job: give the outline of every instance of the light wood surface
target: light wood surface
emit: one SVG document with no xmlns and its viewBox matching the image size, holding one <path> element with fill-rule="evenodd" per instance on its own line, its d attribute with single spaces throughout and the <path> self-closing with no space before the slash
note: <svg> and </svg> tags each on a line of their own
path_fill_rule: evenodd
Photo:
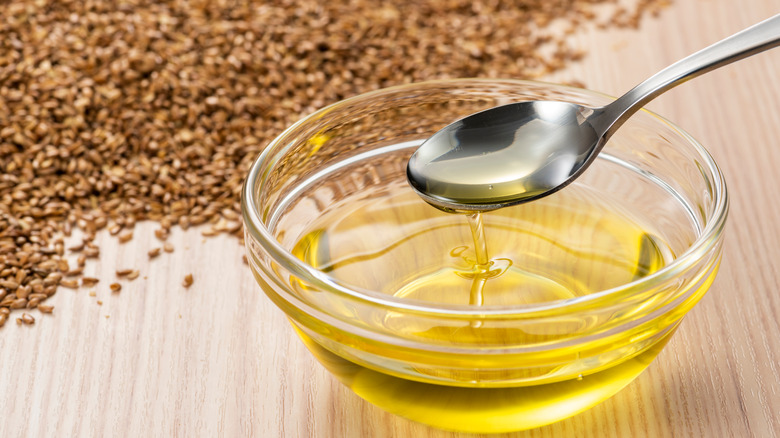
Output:
<svg viewBox="0 0 780 438">
<path fill-rule="evenodd" d="M 52 300 L 54 315 L 35 314 L 35 326 L 18 326 L 11 320 L 0 332 L 0 437 L 58 436 L 444 437 L 463 436 L 433 429 L 388 414 L 358 398 L 325 372 L 304 349 L 280 312 L 262 294 L 241 258 L 243 250 L 235 240 L 227 237 L 203 239 L 197 230 L 173 232 L 175 251 L 148 262 L 146 251 L 161 244 L 153 237 L 154 225 L 140 224 L 134 240 L 124 245 L 101 235 L 102 260 L 88 265 L 86 273 L 103 279 L 95 288 L 61 289 Z M 642 376 L 616 396 L 589 411 L 548 427 L 510 435 L 522 437 L 780 437 L 780 194 L 780 50 L 774 50 L 711 73 L 682 86 L 650 103 L 650 108 L 686 129 L 709 149 L 724 170 L 730 190 L 731 210 L 721 271 L 707 296 L 688 316 L 668 346 Z M 546 79 L 553 81 L 583 80 L 590 88 L 615 95 L 621 93 L 660 68 L 731 33 L 780 12 L 779 0 L 677 0 L 658 17 L 645 20 L 639 30 L 591 31 L 577 36 L 576 43 L 589 50 L 586 59 Z M 124 282 L 119 294 L 109 292 L 116 267 L 140 268 L 141 278 Z M 187 290 L 180 285 L 186 273 L 194 274 L 194 285 Z"/>
</svg>

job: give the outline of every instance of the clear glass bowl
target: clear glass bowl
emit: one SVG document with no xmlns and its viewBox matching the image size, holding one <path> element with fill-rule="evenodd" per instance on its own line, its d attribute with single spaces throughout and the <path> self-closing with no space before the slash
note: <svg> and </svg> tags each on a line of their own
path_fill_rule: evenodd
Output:
<svg viewBox="0 0 780 438">
<path fill-rule="evenodd" d="M 636 274 L 625 278 L 593 268 L 583 271 L 574 259 L 550 261 L 573 284 L 588 283 L 586 293 L 560 297 L 544 295 L 544 282 L 533 285 L 542 298 L 525 302 L 500 302 L 481 305 L 423 299 L 425 295 L 404 296 L 385 289 L 404 282 L 423 261 L 402 262 L 370 268 L 374 283 L 343 276 L 319 262 L 355 243 L 348 239 L 323 241 L 315 230 L 324 217 L 350 216 L 353 199 L 386 206 L 391 196 L 406 196 L 405 167 L 408 157 L 424 139 L 456 119 L 493 106 L 523 100 L 562 100 L 593 106 L 605 105 L 612 98 L 581 89 L 528 81 L 467 79 L 419 83 L 375 91 L 333 104 L 301 120 L 277 137 L 262 153 L 249 172 L 242 195 L 248 257 L 255 278 L 268 297 L 288 315 L 294 329 L 317 359 L 335 376 L 365 400 L 401 416 L 444 429 L 472 432 L 501 432 L 533 428 L 571 416 L 610 397 L 638 376 L 662 349 L 686 313 L 701 299 L 717 273 L 728 206 L 724 180 L 710 154 L 684 131 L 650 112 L 640 111 L 615 134 L 591 168 L 574 185 L 548 198 L 556 207 L 576 205 L 596 211 L 605 196 L 620 211 L 653 229 L 635 242 L 620 242 L 622 234 L 615 234 L 616 244 L 636 248 L 638 256 L 663 253 L 662 264 L 650 268 L 638 262 Z M 614 255 L 587 253 L 589 239 L 575 210 L 565 214 L 534 213 L 536 201 L 518 210 L 518 216 L 486 215 L 486 228 L 512 225 L 522 218 L 522 227 L 546 229 L 548 245 L 565 248 L 565 254 L 588 254 L 587 260 Z M 413 198 L 408 211 L 423 211 L 435 221 L 462 220 L 438 211 Z M 367 215 L 363 226 L 384 221 L 383 217 Z M 318 248 L 301 256 L 300 247 L 311 248 L 316 239 Z M 522 282 L 513 296 L 526 296 Z M 393 235 L 394 228 L 372 233 Z M 469 237 L 453 232 L 455 240 Z M 533 256 L 522 263 L 534 264 Z"/>
</svg>

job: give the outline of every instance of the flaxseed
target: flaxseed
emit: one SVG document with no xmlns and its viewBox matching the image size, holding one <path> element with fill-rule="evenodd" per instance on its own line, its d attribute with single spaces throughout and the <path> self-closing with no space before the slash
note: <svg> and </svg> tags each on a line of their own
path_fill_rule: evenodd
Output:
<svg viewBox="0 0 780 438">
<path fill-rule="evenodd" d="M 90 277 L 82 277 L 82 285 L 88 287 L 96 285 L 99 281 L 99 279 L 98 278 Z"/>
<path fill-rule="evenodd" d="M 21 317 L 21 321 L 25 324 L 30 325 L 35 323 L 35 319 L 32 315 L 25 313 L 23 313 Z"/>
<path fill-rule="evenodd" d="M 118 239 L 120 243 L 125 243 L 130 241 L 133 237 L 133 231 L 126 231 L 120 234 L 119 233 Z"/>
<path fill-rule="evenodd" d="M 72 279 L 74 280 L 61 280 L 59 284 L 64 287 L 72 289 L 76 289 L 80 286 L 78 280 Z"/>
<path fill-rule="evenodd" d="M 117 270 L 116 272 L 116 276 L 119 277 L 125 277 L 129 275 L 135 271 L 132 269 L 123 269 L 121 270 Z"/>
</svg>

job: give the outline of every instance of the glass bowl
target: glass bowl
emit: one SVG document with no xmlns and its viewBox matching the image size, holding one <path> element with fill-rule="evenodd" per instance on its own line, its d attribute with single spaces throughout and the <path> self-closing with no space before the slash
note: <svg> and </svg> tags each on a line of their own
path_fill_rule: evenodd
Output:
<svg viewBox="0 0 780 438">
<path fill-rule="evenodd" d="M 610 397 L 638 376 L 660 352 L 686 313 L 701 299 L 717 274 L 728 207 L 725 182 L 711 155 L 684 131 L 650 112 L 640 111 L 613 136 L 596 161 L 574 184 L 546 199 L 482 215 L 491 258 L 490 276 L 479 277 L 473 269 L 473 243 L 465 217 L 437 211 L 420 200 L 406 183 L 405 168 L 409 155 L 430 135 L 458 118 L 498 105 L 525 100 L 560 100 L 598 107 L 611 101 L 610 97 L 577 88 L 528 81 L 465 79 L 412 84 L 375 91 L 333 104 L 301 120 L 279 135 L 252 165 L 241 196 L 249 263 L 260 288 L 288 317 L 295 331 L 321 364 L 359 396 L 391 413 L 447 430 L 493 433 L 533 428 L 569 417 Z"/>
</svg>

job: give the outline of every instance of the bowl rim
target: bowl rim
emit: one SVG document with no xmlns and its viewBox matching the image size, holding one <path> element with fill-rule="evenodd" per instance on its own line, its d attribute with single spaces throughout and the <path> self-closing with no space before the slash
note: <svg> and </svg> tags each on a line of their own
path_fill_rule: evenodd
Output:
<svg viewBox="0 0 780 438">
<path fill-rule="evenodd" d="M 251 237 L 273 260 L 291 273 L 319 288 L 355 300 L 397 311 L 453 318 L 479 318 L 486 319 L 514 317 L 524 318 L 545 316 L 590 306 L 596 301 L 627 291 L 648 289 L 653 284 L 658 284 L 675 277 L 693 265 L 718 244 L 728 215 L 729 201 L 724 175 L 706 148 L 684 130 L 665 118 L 645 109 L 640 109 L 673 130 L 689 144 L 702 160 L 699 164 L 705 167 L 704 177 L 713 176 L 709 183 L 713 201 L 711 208 L 712 217 L 701 230 L 695 241 L 683 252 L 668 264 L 657 271 L 634 281 L 579 297 L 539 303 L 505 306 L 444 305 L 418 300 L 401 299 L 384 293 L 350 286 L 303 262 L 279 244 L 263 223 L 255 195 L 257 185 L 262 183 L 270 176 L 267 171 L 293 144 L 283 144 L 290 133 L 309 121 L 320 119 L 334 109 L 383 94 L 439 85 L 446 85 L 450 88 L 457 84 L 492 85 L 505 84 L 570 91 L 613 100 L 613 96 L 582 88 L 550 82 L 512 79 L 454 78 L 410 83 L 374 90 L 344 99 L 324 107 L 302 118 L 287 128 L 270 142 L 253 162 L 245 179 L 241 192 L 241 207 L 245 230 L 245 238 Z M 255 263 L 250 250 L 249 264 Z"/>
</svg>

